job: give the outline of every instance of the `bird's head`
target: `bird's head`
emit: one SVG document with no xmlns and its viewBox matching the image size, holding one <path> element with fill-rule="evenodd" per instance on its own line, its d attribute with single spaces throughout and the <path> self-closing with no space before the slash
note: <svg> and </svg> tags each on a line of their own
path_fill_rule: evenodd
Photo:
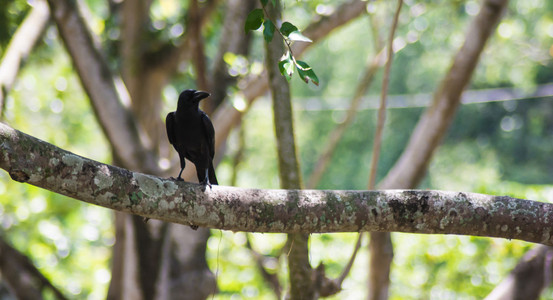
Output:
<svg viewBox="0 0 553 300">
<path fill-rule="evenodd" d="M 185 109 L 191 107 L 198 107 L 199 101 L 209 96 L 210 96 L 210 94 L 206 92 L 194 90 L 192 89 L 188 89 L 183 91 L 182 91 L 180 95 L 179 96 L 177 109 Z"/>
</svg>

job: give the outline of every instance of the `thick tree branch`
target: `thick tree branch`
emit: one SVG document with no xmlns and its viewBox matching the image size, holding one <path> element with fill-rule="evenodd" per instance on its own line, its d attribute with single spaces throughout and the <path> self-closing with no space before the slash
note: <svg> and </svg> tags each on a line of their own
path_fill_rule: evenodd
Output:
<svg viewBox="0 0 553 300">
<path fill-rule="evenodd" d="M 131 171 L 84 158 L 27 135 L 0 123 L 0 168 L 6 170 L 14 180 L 27 183 L 89 203 L 146 217 L 182 224 L 193 224 L 206 227 L 237 231 L 300 233 L 331 232 L 392 231 L 433 234 L 454 234 L 497 237 L 521 240 L 553 246 L 553 204 L 519 199 L 509 197 L 457 192 L 403 190 L 369 191 L 281 190 L 247 189 L 219 186 L 204 191 L 201 185 L 175 181 Z"/>
</svg>

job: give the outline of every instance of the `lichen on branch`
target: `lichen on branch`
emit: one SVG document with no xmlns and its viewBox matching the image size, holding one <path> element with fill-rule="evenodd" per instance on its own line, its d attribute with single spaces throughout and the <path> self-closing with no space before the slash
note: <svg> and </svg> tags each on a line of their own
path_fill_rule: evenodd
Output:
<svg viewBox="0 0 553 300">
<path fill-rule="evenodd" d="M 469 193 L 428 190 L 379 190 L 375 191 L 335 190 L 290 190 L 250 189 L 220 186 L 205 189 L 202 185 L 177 181 L 131 171 L 85 158 L 59 148 L 0 123 L 0 167 L 8 172 L 13 179 L 33 185 L 86 202 L 116 210 L 170 222 L 236 231 L 261 232 L 304 233 L 378 231 L 387 232 L 391 231 L 431 234 L 457 234 L 518 239 L 553 246 L 553 204 L 507 197 Z"/>
</svg>

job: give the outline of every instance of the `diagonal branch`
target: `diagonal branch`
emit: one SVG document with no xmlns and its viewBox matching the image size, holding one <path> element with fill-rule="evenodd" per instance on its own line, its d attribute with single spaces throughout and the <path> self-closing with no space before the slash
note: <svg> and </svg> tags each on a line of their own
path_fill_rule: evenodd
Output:
<svg viewBox="0 0 553 300">
<path fill-rule="evenodd" d="M 13 85 L 22 63 L 26 58 L 38 40 L 42 35 L 50 18 L 48 6 L 44 0 L 35 1 L 31 11 L 12 37 L 3 57 L 0 66 L 0 120 L 3 116 L 7 96 Z"/>
<path fill-rule="evenodd" d="M 400 158 L 379 185 L 382 188 L 414 188 L 422 179 L 434 151 L 438 146 L 446 132 L 460 103 L 461 96 L 471 78 L 485 45 L 494 31 L 497 24 L 502 16 L 508 1 L 504 0 L 485 0 L 480 11 L 469 26 L 464 43 L 457 53 L 447 74 L 434 95 L 433 104 L 421 117 L 411 136 L 407 146 Z"/>
<path fill-rule="evenodd" d="M 551 274 L 553 271 L 552 265 L 553 253 L 553 248 L 545 246 L 539 246 L 530 250 L 522 257 L 517 265 L 505 279 L 493 289 L 493 290 L 484 300 L 503 300 L 526 299 L 540 299 L 541 294 L 551 283 Z"/>
<path fill-rule="evenodd" d="M 257 267 L 265 281 L 269 284 L 278 300 L 281 299 L 282 292 L 282 288 L 279 281 L 277 273 L 270 273 L 265 267 L 265 263 L 269 258 L 261 254 L 254 250 L 251 244 L 250 237 L 247 233 L 246 238 L 246 246 L 249 250 L 253 257 L 256 263 Z"/>
<path fill-rule="evenodd" d="M 147 142 L 142 140 L 143 135 L 130 112 L 123 104 L 124 100 L 129 101 L 129 95 L 121 81 L 118 86 L 100 52 L 94 45 L 91 33 L 86 26 L 73 1 L 67 0 L 48 0 L 52 14 L 58 28 L 60 35 L 76 69 L 84 89 L 89 97 L 97 117 L 106 137 L 110 143 L 118 161 L 128 168 L 146 170 L 154 172 L 158 169 L 156 160 L 146 146 Z"/>
<path fill-rule="evenodd" d="M 304 233 L 379 231 L 388 232 L 392 231 L 433 234 L 454 234 L 497 237 L 516 239 L 553 246 L 553 204 L 506 197 L 472 193 L 420 190 L 340 191 L 310 190 L 263 190 L 216 186 L 207 190 L 201 185 L 176 181 L 131 171 L 84 158 L 20 132 L 0 122 L 0 168 L 6 170 L 14 180 L 27 183 L 89 203 L 120 211 L 170 222 L 237 231 Z"/>
<path fill-rule="evenodd" d="M 6 242 L 4 239 L 0 238 L 0 272 L 3 278 L 9 285 L 11 290 L 18 299 L 42 299 L 42 292 L 46 287 L 52 291 L 54 298 L 62 300 L 67 299 L 60 290 L 55 287 L 33 264 L 29 258 L 21 253 Z"/>
</svg>

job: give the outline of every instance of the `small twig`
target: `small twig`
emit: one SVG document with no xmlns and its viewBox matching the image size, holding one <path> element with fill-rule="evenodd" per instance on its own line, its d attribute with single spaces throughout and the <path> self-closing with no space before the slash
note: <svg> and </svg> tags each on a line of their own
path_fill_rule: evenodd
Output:
<svg viewBox="0 0 553 300">
<path fill-rule="evenodd" d="M 281 36 L 287 47 L 291 57 L 295 65 L 297 65 L 291 46 L 291 42 L 290 42 L 289 38 L 284 35 L 277 26 L 275 21 L 271 18 L 269 14 L 266 10 L 265 6 L 262 5 L 262 8 L 265 15 L 272 23 L 275 27 L 275 29 L 279 34 Z"/>
<path fill-rule="evenodd" d="M 352 267 L 359 249 L 362 243 L 362 238 L 363 234 L 359 234 L 357 240 L 354 250 L 350 259 L 348 263 L 342 272 L 342 274 L 336 280 L 338 286 L 341 286 L 343 282 L 351 270 Z"/>
<path fill-rule="evenodd" d="M 388 87 L 389 83 L 390 71 L 393 58 L 393 41 L 398 22 L 399 16 L 403 1 L 399 0 L 398 3 L 389 37 L 388 46 L 388 52 L 381 94 L 381 98 L 377 121 L 377 126 L 375 134 L 369 179 L 368 185 L 368 189 L 374 189 L 376 180 L 376 174 L 382 139 L 382 134 L 386 116 L 386 100 Z"/>
<path fill-rule="evenodd" d="M 257 266 L 262 276 L 269 284 L 277 297 L 277 299 L 281 299 L 282 287 L 281 289 L 280 283 L 278 279 L 277 273 L 273 274 L 269 273 L 265 267 L 264 262 L 267 258 L 263 255 L 254 250 L 251 244 L 250 238 L 250 234 L 246 233 L 246 246 L 250 251 L 254 258 Z"/>
</svg>

